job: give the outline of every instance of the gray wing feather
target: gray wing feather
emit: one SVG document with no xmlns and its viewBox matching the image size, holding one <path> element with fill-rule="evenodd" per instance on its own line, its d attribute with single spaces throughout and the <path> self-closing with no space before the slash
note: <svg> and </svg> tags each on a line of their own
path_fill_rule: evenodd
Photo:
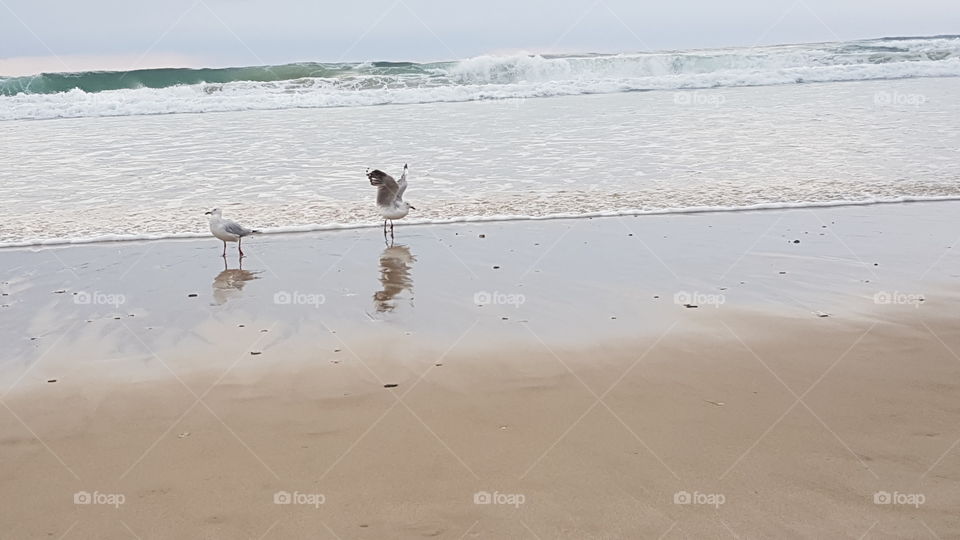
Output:
<svg viewBox="0 0 960 540">
<path fill-rule="evenodd" d="M 241 237 L 246 236 L 252 234 L 253 231 L 242 226 L 235 222 L 226 220 L 225 219 L 224 228 L 228 233 L 237 235 Z"/>
<path fill-rule="evenodd" d="M 406 181 L 407 172 L 405 168 L 401 177 L 397 183 L 398 186 L 397 199 L 402 201 L 402 197 L 407 187 L 407 179 Z"/>
<path fill-rule="evenodd" d="M 395 200 L 399 198 L 399 194 L 402 193 L 395 179 L 391 176 L 387 174 L 383 174 L 382 179 L 382 184 L 378 185 L 377 202 L 378 205 L 382 205 L 389 206 L 393 205 Z"/>
</svg>

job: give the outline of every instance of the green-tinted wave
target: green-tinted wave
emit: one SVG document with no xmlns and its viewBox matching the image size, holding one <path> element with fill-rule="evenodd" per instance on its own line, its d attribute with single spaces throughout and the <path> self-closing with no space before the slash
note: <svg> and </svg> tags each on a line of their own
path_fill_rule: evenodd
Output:
<svg viewBox="0 0 960 540">
<path fill-rule="evenodd" d="M 112 90 L 143 88 L 163 88 L 180 85 L 190 85 L 204 83 L 226 83 L 239 81 L 262 82 L 284 81 L 308 78 L 337 78 L 353 74 L 384 75 L 424 74 L 424 65 L 408 62 L 377 62 L 372 64 L 345 64 L 301 63 L 272 66 L 191 69 L 181 68 L 148 69 L 128 71 L 99 71 L 68 73 L 47 73 L 31 76 L 0 79 L 0 95 L 10 96 L 21 93 L 36 94 L 47 94 L 71 91 L 77 89 L 90 93 Z"/>
</svg>

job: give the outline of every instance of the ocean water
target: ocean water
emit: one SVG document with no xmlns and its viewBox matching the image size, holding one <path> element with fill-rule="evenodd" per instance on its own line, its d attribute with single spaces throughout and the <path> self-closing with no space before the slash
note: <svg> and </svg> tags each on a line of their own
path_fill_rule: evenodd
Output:
<svg viewBox="0 0 960 540">
<path fill-rule="evenodd" d="M 410 187 L 405 198 L 417 208 L 405 221 L 422 222 L 690 211 L 960 198 L 960 37 L 948 36 L 740 49 L 612 55 L 482 57 L 442 63 L 307 64 L 211 70 L 151 70 L 121 73 L 48 74 L 30 78 L 0 78 L 0 202 L 5 210 L 0 226 L 0 246 L 121 239 L 206 235 L 204 211 L 219 205 L 226 215 L 270 232 L 377 225 L 373 190 L 363 174 L 368 166 L 395 172 L 410 163 Z"/>
</svg>

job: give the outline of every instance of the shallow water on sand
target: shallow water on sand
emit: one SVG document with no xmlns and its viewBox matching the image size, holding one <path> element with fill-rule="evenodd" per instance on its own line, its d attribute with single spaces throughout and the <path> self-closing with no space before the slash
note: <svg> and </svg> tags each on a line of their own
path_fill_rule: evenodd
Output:
<svg viewBox="0 0 960 540">
<path fill-rule="evenodd" d="M 959 78 L 918 79 L 684 91 L 662 91 L 533 99 L 352 108 L 240 112 L 0 122 L 1 204 L 9 211 L 0 224 L 0 245 L 106 237 L 160 237 L 206 233 L 203 211 L 220 205 L 228 216 L 262 229 L 375 224 L 379 220 L 373 204 L 374 193 L 363 173 L 370 166 L 397 173 L 404 163 L 410 163 L 410 187 L 405 198 L 418 208 L 405 221 L 521 217 L 674 210 L 960 196 L 956 167 L 960 128 Z"/>
</svg>

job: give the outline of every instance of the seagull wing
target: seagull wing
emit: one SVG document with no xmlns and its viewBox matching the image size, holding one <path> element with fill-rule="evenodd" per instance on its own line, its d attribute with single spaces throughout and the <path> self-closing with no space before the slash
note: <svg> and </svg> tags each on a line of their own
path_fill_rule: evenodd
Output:
<svg viewBox="0 0 960 540">
<path fill-rule="evenodd" d="M 397 199 L 399 199 L 400 189 L 395 179 L 391 176 L 379 170 L 375 170 L 367 174 L 371 184 L 378 187 L 377 200 L 377 204 L 383 206 L 392 206 Z"/>
<path fill-rule="evenodd" d="M 398 200 L 402 200 L 402 197 L 407 187 L 407 168 L 405 164 L 402 174 L 400 178 L 397 182 L 398 187 L 397 198 Z"/>
<path fill-rule="evenodd" d="M 224 220 L 224 230 L 229 233 L 242 237 L 252 234 L 253 231 L 244 227 L 233 221 L 229 220 Z"/>
</svg>

